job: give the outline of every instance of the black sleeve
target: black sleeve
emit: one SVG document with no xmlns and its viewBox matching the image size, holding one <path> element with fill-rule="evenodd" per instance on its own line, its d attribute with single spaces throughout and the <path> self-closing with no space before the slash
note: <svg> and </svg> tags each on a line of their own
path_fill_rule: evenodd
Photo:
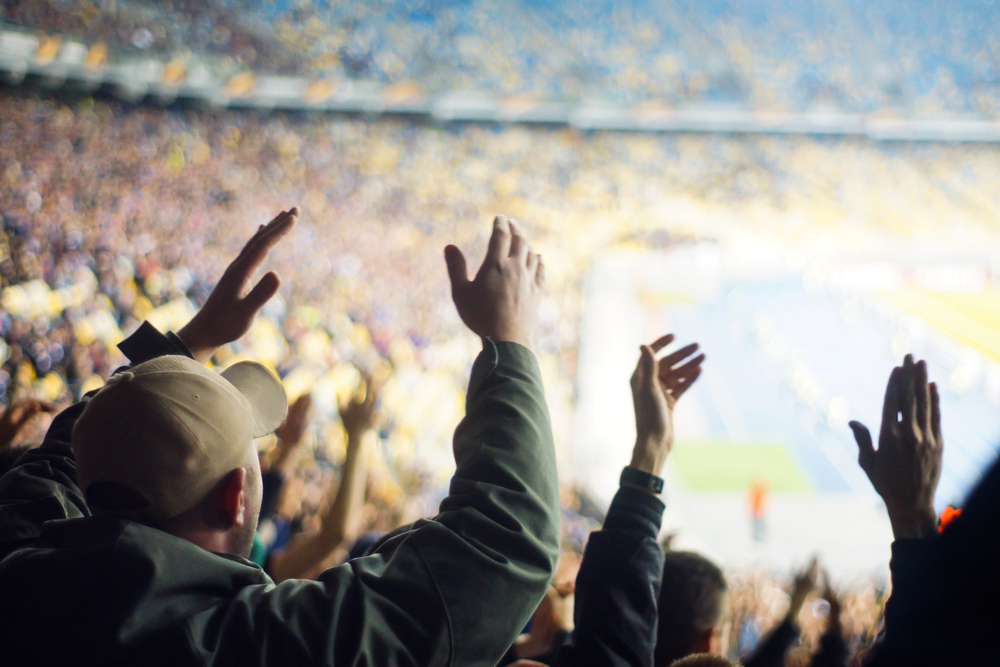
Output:
<svg viewBox="0 0 1000 667">
<path fill-rule="evenodd" d="M 820 639 L 820 646 L 810 662 L 810 667 L 847 667 L 849 652 L 847 645 L 845 641 L 839 632 L 835 632 L 827 631 Z"/>
<path fill-rule="evenodd" d="M 798 640 L 799 632 L 793 623 L 786 618 L 759 644 L 750 658 L 744 661 L 744 667 L 783 667 L 785 660 L 785 656 L 790 647 Z"/>
<path fill-rule="evenodd" d="M 623 486 L 617 493 L 610 506 L 603 529 L 590 535 L 577 579 L 574 612 L 575 629 L 569 642 L 558 653 L 559 667 L 652 667 L 657 627 L 657 605 L 663 565 L 663 553 L 656 539 L 661 524 L 664 505 L 659 499 L 644 491 Z"/>
</svg>

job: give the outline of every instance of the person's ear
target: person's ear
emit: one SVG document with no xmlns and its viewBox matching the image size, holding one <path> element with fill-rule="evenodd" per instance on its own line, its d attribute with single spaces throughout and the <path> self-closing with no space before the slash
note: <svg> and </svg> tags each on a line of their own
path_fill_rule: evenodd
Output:
<svg viewBox="0 0 1000 667">
<path fill-rule="evenodd" d="M 211 495 L 207 510 L 206 521 L 214 527 L 223 530 L 227 530 L 235 526 L 242 526 L 245 520 L 245 493 L 247 470 L 242 466 L 227 473 L 217 484 Z"/>
<path fill-rule="evenodd" d="M 713 628 L 703 631 L 698 637 L 694 646 L 693 653 L 710 653 L 712 640 L 715 631 L 714 626 Z"/>
</svg>

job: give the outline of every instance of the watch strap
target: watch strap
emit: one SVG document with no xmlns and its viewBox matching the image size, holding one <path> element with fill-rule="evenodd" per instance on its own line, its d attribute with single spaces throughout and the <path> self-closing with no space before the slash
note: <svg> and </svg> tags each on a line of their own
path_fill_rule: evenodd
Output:
<svg viewBox="0 0 1000 667">
<path fill-rule="evenodd" d="M 659 494 L 663 491 L 664 483 L 664 479 L 658 476 L 627 466 L 622 471 L 620 478 L 620 485 L 630 484 L 645 489 L 655 494 Z"/>
</svg>

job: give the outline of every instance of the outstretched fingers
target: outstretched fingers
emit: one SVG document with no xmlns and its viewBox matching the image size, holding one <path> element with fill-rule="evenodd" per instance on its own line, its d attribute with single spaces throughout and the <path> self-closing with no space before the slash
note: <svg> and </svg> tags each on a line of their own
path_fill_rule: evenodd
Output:
<svg viewBox="0 0 1000 667">
<path fill-rule="evenodd" d="M 900 410 L 900 380 L 903 369 L 900 367 L 895 367 L 891 373 L 888 381 L 884 398 L 882 420 L 880 434 L 880 442 L 886 441 L 895 431 Z"/>
<path fill-rule="evenodd" d="M 704 359 L 703 355 L 696 365 L 674 378 L 675 383 L 671 388 L 671 394 L 675 400 L 679 399 L 694 383 L 700 375 L 702 371 L 701 363 Z"/>
<path fill-rule="evenodd" d="M 652 349 L 657 352 L 659 351 L 671 343 L 675 338 L 674 334 L 667 334 L 662 336 L 655 341 L 651 344 Z"/>
<path fill-rule="evenodd" d="M 900 409 L 903 424 L 913 429 L 917 429 L 916 410 L 916 393 L 915 370 L 912 355 L 908 354 L 904 357 L 904 362 L 902 372 L 900 378 L 900 389 L 899 393 Z"/>
<path fill-rule="evenodd" d="M 692 343 L 664 357 L 660 361 L 660 371 L 662 375 L 675 365 L 697 351 L 699 348 L 699 343 Z"/>
<path fill-rule="evenodd" d="M 234 280 L 238 280 L 241 284 L 251 278 L 265 260 L 275 244 L 289 232 L 296 223 L 299 213 L 298 207 L 294 207 L 288 211 L 281 214 L 259 230 L 244 247 L 243 251 L 230 266 L 227 272 L 232 274 Z"/>
<path fill-rule="evenodd" d="M 931 428 L 937 445 L 940 446 L 942 443 L 940 403 L 939 395 L 936 383 L 929 383 L 930 401 L 930 414 Z"/>
</svg>

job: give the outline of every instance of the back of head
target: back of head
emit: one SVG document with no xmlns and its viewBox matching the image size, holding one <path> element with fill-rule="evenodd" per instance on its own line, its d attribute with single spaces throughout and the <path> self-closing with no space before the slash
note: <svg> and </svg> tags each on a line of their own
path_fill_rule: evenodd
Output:
<svg viewBox="0 0 1000 667">
<path fill-rule="evenodd" d="M 273 430 L 282 421 L 288 404 L 279 380 L 264 367 L 252 362 L 241 362 L 220 374 L 184 356 L 165 356 L 146 362 L 113 377 L 88 403 L 73 429 L 73 445 L 80 483 L 92 509 L 153 524 L 172 518 L 194 507 L 226 473 L 244 465 L 254 452 L 252 440 Z"/>
<path fill-rule="evenodd" d="M 740 667 L 739 664 L 725 657 L 707 653 L 699 653 L 682 658 L 672 663 L 669 667 Z"/>
<path fill-rule="evenodd" d="M 727 586 L 723 572 L 711 561 L 693 552 L 666 552 L 658 605 L 658 619 L 657 642 L 654 657 L 655 667 L 667 667 L 677 660 L 698 650 L 699 641 L 716 626 L 721 616 Z"/>
</svg>

